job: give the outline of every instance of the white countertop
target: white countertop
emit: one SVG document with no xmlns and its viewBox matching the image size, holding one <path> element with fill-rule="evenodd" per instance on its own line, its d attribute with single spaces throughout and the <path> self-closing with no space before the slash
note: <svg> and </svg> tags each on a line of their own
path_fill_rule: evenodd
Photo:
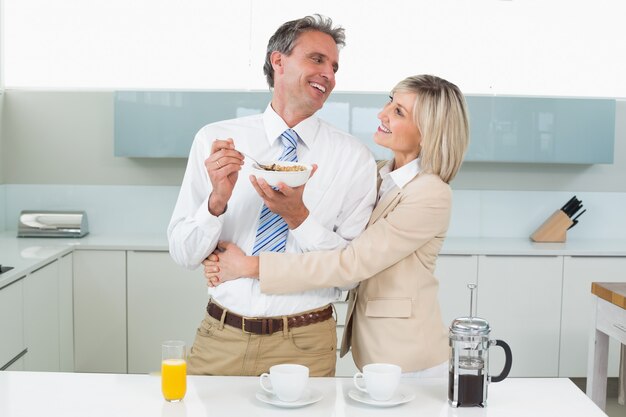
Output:
<svg viewBox="0 0 626 417">
<path fill-rule="evenodd" d="M 257 377 L 211 377 L 189 376 L 186 396 L 181 403 L 168 403 L 163 400 L 160 389 L 160 377 L 148 375 L 16 372 L 0 372 L 0 417 L 44 416 L 56 417 L 89 416 L 117 417 L 128 416 L 136 417 L 149 416 L 173 417 L 220 416 L 319 416 L 374 417 L 395 416 L 484 417 L 517 416 L 550 417 L 557 416 L 580 417 L 594 417 L 607 416 L 591 400 L 568 379 L 537 378 L 511 379 L 489 385 L 488 407 L 484 408 L 451 408 L 447 402 L 447 381 L 442 379 L 421 380 L 403 379 L 401 388 L 415 394 L 415 399 L 407 403 L 388 408 L 380 408 L 357 402 L 348 397 L 348 392 L 353 389 L 352 378 L 310 378 L 309 388 L 320 391 L 323 397 L 319 402 L 295 409 L 282 409 L 259 401 L 254 395 L 260 391 Z"/>
<path fill-rule="evenodd" d="M 527 238 L 466 238 L 452 237 L 445 240 L 441 253 L 445 255 L 462 255 L 471 254 L 475 255 L 514 256 L 626 256 L 626 239 L 571 239 L 564 243 L 536 243 Z"/>
<path fill-rule="evenodd" d="M 165 233 L 149 235 L 130 234 L 126 235 L 89 234 L 82 238 L 17 238 L 15 230 L 0 232 L 0 264 L 14 266 L 13 270 L 0 275 L 0 288 L 5 286 L 48 263 L 75 250 L 127 250 L 150 251 L 168 251 L 168 243 Z M 441 255 L 548 256 L 626 256 L 626 239 L 592 239 L 570 240 L 565 243 L 537 243 L 521 238 L 470 238 L 448 237 L 441 251 Z"/>
<path fill-rule="evenodd" d="M 151 235 L 99 235 L 89 234 L 82 238 L 17 238 L 15 230 L 0 232 L 0 261 L 2 265 L 15 267 L 13 269 L 0 275 L 0 288 L 5 286 L 33 271 L 77 249 L 86 250 L 135 250 L 158 251 L 168 251 L 168 244 L 165 234 Z"/>
</svg>

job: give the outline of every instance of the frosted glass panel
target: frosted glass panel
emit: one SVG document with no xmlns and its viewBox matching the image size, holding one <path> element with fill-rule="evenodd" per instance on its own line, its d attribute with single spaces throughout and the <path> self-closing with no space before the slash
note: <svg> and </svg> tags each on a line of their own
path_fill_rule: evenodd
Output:
<svg viewBox="0 0 626 417">
<path fill-rule="evenodd" d="M 528 97 L 467 96 L 471 128 L 471 142 L 466 161 L 553 163 L 613 163 L 615 119 L 615 101 L 607 99 L 583 99 Z M 115 155 L 129 157 L 187 157 L 195 134 L 204 125 L 212 122 L 263 112 L 270 99 L 270 92 L 143 92 L 116 92 L 115 97 Z M 372 137 L 379 123 L 376 115 L 388 100 L 388 95 L 381 93 L 334 93 L 317 116 L 342 129 L 349 131 L 367 145 L 377 159 L 386 159 L 391 155 L 389 151 L 374 144 Z"/>
<path fill-rule="evenodd" d="M 613 158 L 615 127 L 615 101 L 606 99 L 535 98 L 529 97 L 492 97 L 468 96 L 467 100 L 470 113 L 472 140 L 466 160 L 471 161 L 525 162 L 542 163 L 613 163 Z"/>
<path fill-rule="evenodd" d="M 115 97 L 114 123 L 115 147 L 115 156 L 142 157 L 187 157 L 195 134 L 204 125 L 212 122 L 244 116 L 264 111 L 269 101 L 269 93 L 230 92 L 226 93 L 212 92 L 116 92 Z"/>
<path fill-rule="evenodd" d="M 270 101 L 270 92 L 129 92 L 115 92 L 115 128 L 115 156 L 136 157 L 187 157 L 195 134 L 205 124 L 263 112 Z M 375 145 L 372 138 L 379 123 L 375 116 L 389 98 L 385 94 L 335 93 L 318 113 L 319 117 L 337 127 L 350 132 L 366 144 L 378 159 L 388 158 L 390 154 L 387 150 Z"/>
</svg>

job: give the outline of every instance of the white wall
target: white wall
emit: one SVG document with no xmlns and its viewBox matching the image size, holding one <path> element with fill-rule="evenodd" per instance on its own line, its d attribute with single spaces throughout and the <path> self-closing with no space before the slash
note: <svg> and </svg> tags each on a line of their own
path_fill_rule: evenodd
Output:
<svg viewBox="0 0 626 417">
<path fill-rule="evenodd" d="M 4 172 L 5 170 L 4 157 L 3 144 L 4 146 L 3 135 L 3 119 L 4 121 L 3 112 L 4 95 L 2 91 L 0 91 L 0 185 L 4 183 Z M 0 206 L 0 215 L 2 212 Z M 0 90 L 2 87 L 0 83 Z M 0 77 L 0 81 L 1 83 L 1 75 Z M 1 72 L 1 67 L 0 70 Z"/>
<path fill-rule="evenodd" d="M 184 171 L 186 159 L 146 159 L 113 157 L 113 92 L 56 92 L 8 90 L 5 95 L 1 161 L 5 185 L 0 184 L 0 230 L 15 230 L 19 211 L 25 209 L 64 209 L 87 210 L 93 233 L 147 233 L 164 234 Z M 604 165 L 569 165 L 469 163 L 464 165 L 459 175 L 452 185 L 455 190 L 452 221 L 449 236 L 527 237 L 543 220 L 575 193 L 589 210 L 581 219 L 581 223 L 567 235 L 571 238 L 626 238 L 626 221 L 622 214 L 626 199 L 626 101 L 617 101 L 615 163 Z"/>
<path fill-rule="evenodd" d="M 186 159 L 134 159 L 114 157 L 114 148 L 113 92 L 55 92 L 6 90 L 3 123 L 4 156 L 2 162 L 5 171 L 4 182 L 8 184 L 76 184 L 160 185 L 181 185 Z"/>
<path fill-rule="evenodd" d="M 0 231 L 1 231 L 5 230 L 6 226 L 6 186 L 0 183 Z"/>
<path fill-rule="evenodd" d="M 4 219 L 0 218 L 0 227 L 4 221 L 6 230 L 16 230 L 20 211 L 25 209 L 44 210 L 83 210 L 87 212 L 91 233 L 111 236 L 154 235 L 165 239 L 165 233 L 179 190 L 179 186 L 80 185 L 49 185 L 12 184 L 0 186 L 0 205 L 5 197 L 6 214 Z M 558 208 L 571 198 L 573 192 L 559 191 L 502 191 L 480 190 L 454 190 L 452 215 L 448 237 L 459 237 L 526 238 Z M 626 239 L 626 219 L 621 208 L 626 207 L 626 193 L 608 192 L 575 192 L 576 196 L 581 200 L 587 212 L 580 218 L 579 224 L 568 232 L 568 239 Z"/>
<path fill-rule="evenodd" d="M 184 32 L 207 67 L 200 80 L 193 81 L 180 43 L 166 36 L 180 16 L 174 12 L 168 22 L 151 22 L 164 31 L 161 50 L 145 49 L 140 41 L 119 47 L 108 45 L 110 56 L 124 59 L 124 69 L 132 69 L 128 87 L 154 87 L 152 75 L 167 75 L 176 83 L 161 88 L 266 88 L 260 68 L 268 36 L 285 20 L 316 12 L 326 14 L 347 28 L 348 46 L 342 51 L 337 90 L 387 91 L 395 81 L 409 74 L 431 72 L 456 81 L 466 93 L 580 95 L 623 97 L 624 56 L 613 54 L 607 46 L 623 37 L 616 1 L 586 2 L 558 0 L 548 1 L 448 0 L 442 1 L 394 0 L 393 5 L 373 0 L 342 2 L 323 0 L 312 9 L 310 4 L 285 0 L 266 2 L 235 0 L 227 10 L 213 10 L 217 3 L 193 1 L 189 3 L 201 8 L 197 19 L 183 22 Z M 93 42 L 92 36 L 100 36 L 119 26 L 145 32 L 147 19 L 140 6 L 113 1 L 98 3 L 98 7 L 135 7 L 104 26 L 89 24 L 98 11 L 97 7 L 81 19 L 54 22 L 45 47 L 29 55 L 27 49 L 5 51 L 5 59 L 26 59 L 35 73 L 64 71 L 78 84 L 58 91 L 8 89 L 2 97 L 0 128 L 0 230 L 12 227 L 20 202 L 36 205 L 38 209 L 62 204 L 47 191 L 62 189 L 68 203 L 89 204 L 83 199 L 97 190 L 107 190 L 106 198 L 118 198 L 138 186 L 157 186 L 169 190 L 158 211 L 164 219 L 175 194 L 170 187 L 180 185 L 186 161 L 182 159 L 134 159 L 113 157 L 113 93 L 109 91 L 70 91 L 75 87 L 93 86 L 91 79 L 85 77 L 87 66 L 102 66 L 112 75 L 105 88 L 119 88 L 120 68 L 93 58 L 89 48 L 107 45 L 105 38 Z M 466 163 L 452 186 L 460 196 L 456 215 L 466 209 L 478 215 L 466 224 L 474 224 L 486 214 L 485 202 L 494 201 L 490 191 L 513 191 L 516 195 L 508 199 L 513 209 L 526 200 L 541 206 L 542 195 L 564 197 L 574 193 L 603 192 L 593 201 L 611 201 L 611 192 L 620 202 L 626 187 L 626 101 L 618 101 L 616 115 L 615 164 L 602 165 L 567 165 Z M 45 17 L 22 16 L 29 24 L 19 28 L 20 19 L 6 19 L 5 24 L 18 28 L 33 47 L 40 45 L 25 33 L 39 24 L 48 24 Z M 498 229 L 504 233 L 522 234 L 557 203 L 551 200 L 514 230 Z M 79 39 L 78 46 L 68 51 L 59 51 L 51 44 L 65 36 Z M 80 55 L 85 67 L 63 68 L 64 53 Z M 474 233 L 453 218 L 453 236 Z M 64 4 L 67 9 L 87 7 L 80 0 L 67 0 Z M 28 0 L 34 11 L 48 3 L 42 0 Z M 215 33 L 210 38 L 198 31 L 207 24 Z M 161 63 L 145 70 L 140 66 L 155 58 Z M 584 47 L 594 35 L 603 40 L 593 47 Z M 78 26 L 90 29 L 78 37 L 70 30 Z M 45 201 L 28 194 L 37 185 Z M 577 78 L 567 81 L 568 91 L 562 89 L 566 74 Z M 173 4 L 167 0 L 151 2 L 162 7 Z M 571 64 L 583 59 L 588 67 Z M 492 233 L 489 225 L 477 233 Z M 537 56 L 541 63 L 527 64 Z M 617 212 L 623 204 L 612 208 Z"/>
<path fill-rule="evenodd" d="M 434 73 L 458 84 L 464 92 L 475 94 L 515 94 L 573 96 L 626 97 L 626 83 L 622 82 L 626 69 L 626 56 L 612 46 L 625 38 L 621 0 L 514 0 L 395 0 L 388 2 L 377 0 L 320 0 L 315 3 L 289 0 L 232 0 L 225 2 L 198 0 L 114 0 L 102 1 L 64 0 L 60 3 L 47 0 L 4 0 L 6 81 L 8 87 L 79 89 L 155 89 L 266 89 L 261 69 L 268 38 L 282 22 L 317 12 L 330 16 L 347 30 L 347 47 L 342 51 L 337 89 L 345 91 L 388 91 L 399 79 L 418 73 Z"/>
</svg>

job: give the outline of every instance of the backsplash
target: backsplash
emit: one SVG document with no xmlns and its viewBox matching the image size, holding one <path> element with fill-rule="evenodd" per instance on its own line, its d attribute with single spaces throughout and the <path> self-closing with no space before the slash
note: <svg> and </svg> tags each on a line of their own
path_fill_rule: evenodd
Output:
<svg viewBox="0 0 626 417">
<path fill-rule="evenodd" d="M 545 219 L 562 206 L 575 194 L 587 211 L 580 218 L 577 226 L 568 231 L 568 239 L 626 239 L 626 219 L 623 215 L 623 209 L 626 205 L 626 193 L 608 192 L 589 192 L 505 191 L 475 190 L 454 190 L 453 195 L 453 206 L 449 237 L 488 237 L 527 238 Z M 85 210 L 88 216 L 90 231 L 94 234 L 117 234 L 122 235 L 137 234 L 164 235 L 178 194 L 179 186 L 84 186 L 62 185 L 8 185 L 0 185 L 0 215 L 0 230 L 16 230 L 19 213 L 24 209 L 47 210 Z"/>
<path fill-rule="evenodd" d="M 168 222 L 177 198 L 179 186 L 112 186 L 58 185 L 11 185 L 6 186 L 6 230 L 16 230 L 20 210 L 84 210 L 87 214 L 90 233 L 127 235 L 132 234 L 165 234 Z"/>
<path fill-rule="evenodd" d="M 460 237 L 482 237 L 527 238 L 555 211 L 560 208 L 575 194 L 587 211 L 579 219 L 579 223 L 567 232 L 568 239 L 626 239 L 626 219 L 623 215 L 623 207 L 626 207 L 626 193 L 610 192 L 584 192 L 512 191 L 466 190 L 456 190 L 453 194 L 453 205 L 449 236 Z"/>
</svg>

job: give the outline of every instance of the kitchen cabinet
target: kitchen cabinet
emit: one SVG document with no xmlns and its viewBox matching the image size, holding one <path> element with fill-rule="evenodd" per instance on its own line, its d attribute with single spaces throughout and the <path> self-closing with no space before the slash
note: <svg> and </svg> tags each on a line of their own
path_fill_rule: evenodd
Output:
<svg viewBox="0 0 626 417">
<path fill-rule="evenodd" d="M 182 268 L 174 263 L 167 251 L 128 251 L 127 259 L 128 301 L 128 373 L 147 373 L 157 371 L 160 365 L 161 343 L 165 340 L 171 339 L 184 340 L 190 349 L 195 338 L 196 329 L 204 316 L 208 299 L 206 285 L 201 269 L 190 271 Z M 336 376 L 351 376 L 358 370 L 354 364 L 350 352 L 343 358 L 337 358 Z M 338 349 L 341 343 L 347 308 L 347 302 L 336 302 Z"/>
<path fill-rule="evenodd" d="M 189 350 L 192 345 L 197 329 L 205 314 L 208 297 L 206 282 L 201 268 L 191 271 L 182 268 L 174 263 L 167 251 L 127 251 L 128 307 L 128 373 L 146 373 L 160 370 L 161 359 L 161 343 L 166 340 L 184 340 Z"/>
<path fill-rule="evenodd" d="M 75 370 L 81 372 L 127 373 L 126 302 L 126 251 L 110 250 L 76 250 L 73 256 L 74 284 L 74 340 Z"/>
<path fill-rule="evenodd" d="M 335 376 L 340 377 L 352 377 L 358 370 L 352 358 L 351 350 L 342 358 L 339 357 L 343 335 L 347 313 L 348 305 L 347 301 L 339 301 L 334 303 L 337 321 L 337 354 L 336 371 Z M 347 294 L 347 290 L 342 297 L 342 300 L 346 298 Z"/>
<path fill-rule="evenodd" d="M 343 330 L 339 333 L 338 343 L 339 343 L 337 362 L 336 365 L 336 370 L 335 377 L 351 377 L 359 371 L 354 362 L 352 355 L 351 350 L 342 358 L 339 357 L 339 351 L 341 344 L 341 337 Z"/>
<path fill-rule="evenodd" d="M 466 161 L 546 163 L 613 163 L 616 101 L 612 99 L 581 98 L 466 95 L 467 106 L 470 114 L 472 139 L 465 157 Z M 125 157 L 167 157 L 186 158 L 198 128 L 208 123 L 236 118 L 244 108 L 247 112 L 262 113 L 271 99 L 269 92 L 199 91 L 117 91 L 114 96 L 114 155 Z M 377 159 L 388 159 L 388 154 L 383 148 L 372 145 L 371 132 L 377 128 L 376 118 L 370 116 L 378 113 L 380 107 L 388 98 L 386 93 L 334 92 L 316 116 L 338 126 L 343 126 L 363 143 L 369 146 Z M 588 132 L 594 132 L 594 140 L 590 142 Z"/>
<path fill-rule="evenodd" d="M 60 355 L 59 362 L 59 370 L 63 372 L 70 372 L 74 370 L 74 334 L 73 311 L 73 254 L 71 253 L 64 256 L 58 260 L 59 278 L 59 298 L 59 351 Z"/>
<path fill-rule="evenodd" d="M 28 353 L 25 357 L 24 368 L 29 371 L 60 371 L 59 309 L 59 262 L 55 260 L 29 274 L 24 281 L 24 337 Z"/>
<path fill-rule="evenodd" d="M 466 285 L 471 283 L 476 284 L 477 280 L 478 257 L 474 255 L 442 255 L 438 257 L 435 272 L 435 276 L 439 282 L 439 301 L 441 309 L 442 318 L 445 325 L 449 326 L 455 318 L 468 315 L 470 303 L 470 292 Z"/>
<path fill-rule="evenodd" d="M 626 282 L 626 257 L 605 257 L 565 256 L 564 263 L 562 326 L 561 351 L 559 363 L 559 377 L 586 377 L 587 373 L 588 344 L 591 330 L 594 325 L 592 319 L 594 306 L 591 291 L 591 283 L 595 281 L 600 282 Z M 619 364 L 619 343 L 610 337 L 608 376 L 613 377 L 618 376 Z"/>
<path fill-rule="evenodd" d="M 21 278 L 0 289 L 0 336 L 2 341 L 0 343 L 0 370 L 16 358 L 26 347 L 24 340 L 23 327 L 23 310 L 24 278 Z"/>
<path fill-rule="evenodd" d="M 563 258 L 559 256 L 490 256 L 480 255 L 478 262 L 478 286 L 479 290 L 477 315 L 487 320 L 492 328 L 490 339 L 503 339 L 511 346 L 513 361 L 510 377 L 558 377 L 560 324 L 561 314 L 561 290 Z M 504 355 L 501 349 L 494 347 L 490 349 L 490 374 L 495 375 L 500 373 L 504 363 Z"/>
<path fill-rule="evenodd" d="M 9 309 L 11 311 L 0 311 L 0 316 L 7 318 L 12 329 L 0 329 L 0 334 L 8 340 L 7 349 L 20 354 L 18 359 L 13 361 L 7 369 L 14 370 L 41 371 L 73 371 L 73 326 L 71 314 L 72 305 L 72 281 L 71 254 L 62 258 L 51 262 L 31 272 L 20 280 L 11 284 L 0 292 L 3 295 L 8 294 L 10 298 L 7 303 L 0 301 L 0 310 Z M 67 309 L 71 312 L 68 318 Z M 0 362 L 4 363 L 2 357 Z"/>
<path fill-rule="evenodd" d="M 57 340 L 58 368 L 63 371 L 98 372 L 150 372 L 158 369 L 160 345 L 164 339 L 179 338 L 192 343 L 206 303 L 206 287 L 200 271 L 187 271 L 175 265 L 163 245 L 137 244 L 133 246 L 120 243 L 108 247 L 96 242 L 74 247 L 71 254 L 51 256 L 44 267 L 34 271 L 25 269 L 18 279 L 0 289 L 0 368 L 21 369 L 56 360 L 42 352 L 43 337 L 32 329 L 45 324 L 44 332 L 56 327 L 58 337 L 52 335 L 50 340 Z M 492 328 L 491 338 L 502 338 L 511 345 L 513 352 L 512 376 L 535 376 L 585 377 L 586 372 L 590 313 L 591 281 L 622 282 L 626 280 L 626 251 L 619 242 L 593 243 L 593 250 L 588 249 L 589 243 L 568 242 L 563 249 L 551 249 L 553 245 L 529 245 L 507 240 L 497 245 L 470 242 L 464 252 L 455 246 L 452 254 L 443 254 L 438 258 L 435 274 L 440 283 L 439 295 L 444 323 L 448 325 L 455 317 L 467 315 L 469 308 L 468 282 L 478 283 L 477 304 L 478 315 L 488 320 Z M 349 355 L 337 361 L 337 376 L 351 376 L 357 371 Z M 337 337 L 340 344 L 343 332 L 347 303 L 340 301 L 335 303 L 338 319 Z M 492 349 L 490 369 L 492 374 L 500 372 L 503 357 L 500 349 Z M 619 351 L 614 344 L 610 349 L 609 376 L 616 376 Z M 25 336 L 34 346 L 34 351 L 23 352 L 27 347 Z M 38 301 L 34 288 L 48 295 Z M 47 322 L 56 316 L 57 325 Z"/>
</svg>

